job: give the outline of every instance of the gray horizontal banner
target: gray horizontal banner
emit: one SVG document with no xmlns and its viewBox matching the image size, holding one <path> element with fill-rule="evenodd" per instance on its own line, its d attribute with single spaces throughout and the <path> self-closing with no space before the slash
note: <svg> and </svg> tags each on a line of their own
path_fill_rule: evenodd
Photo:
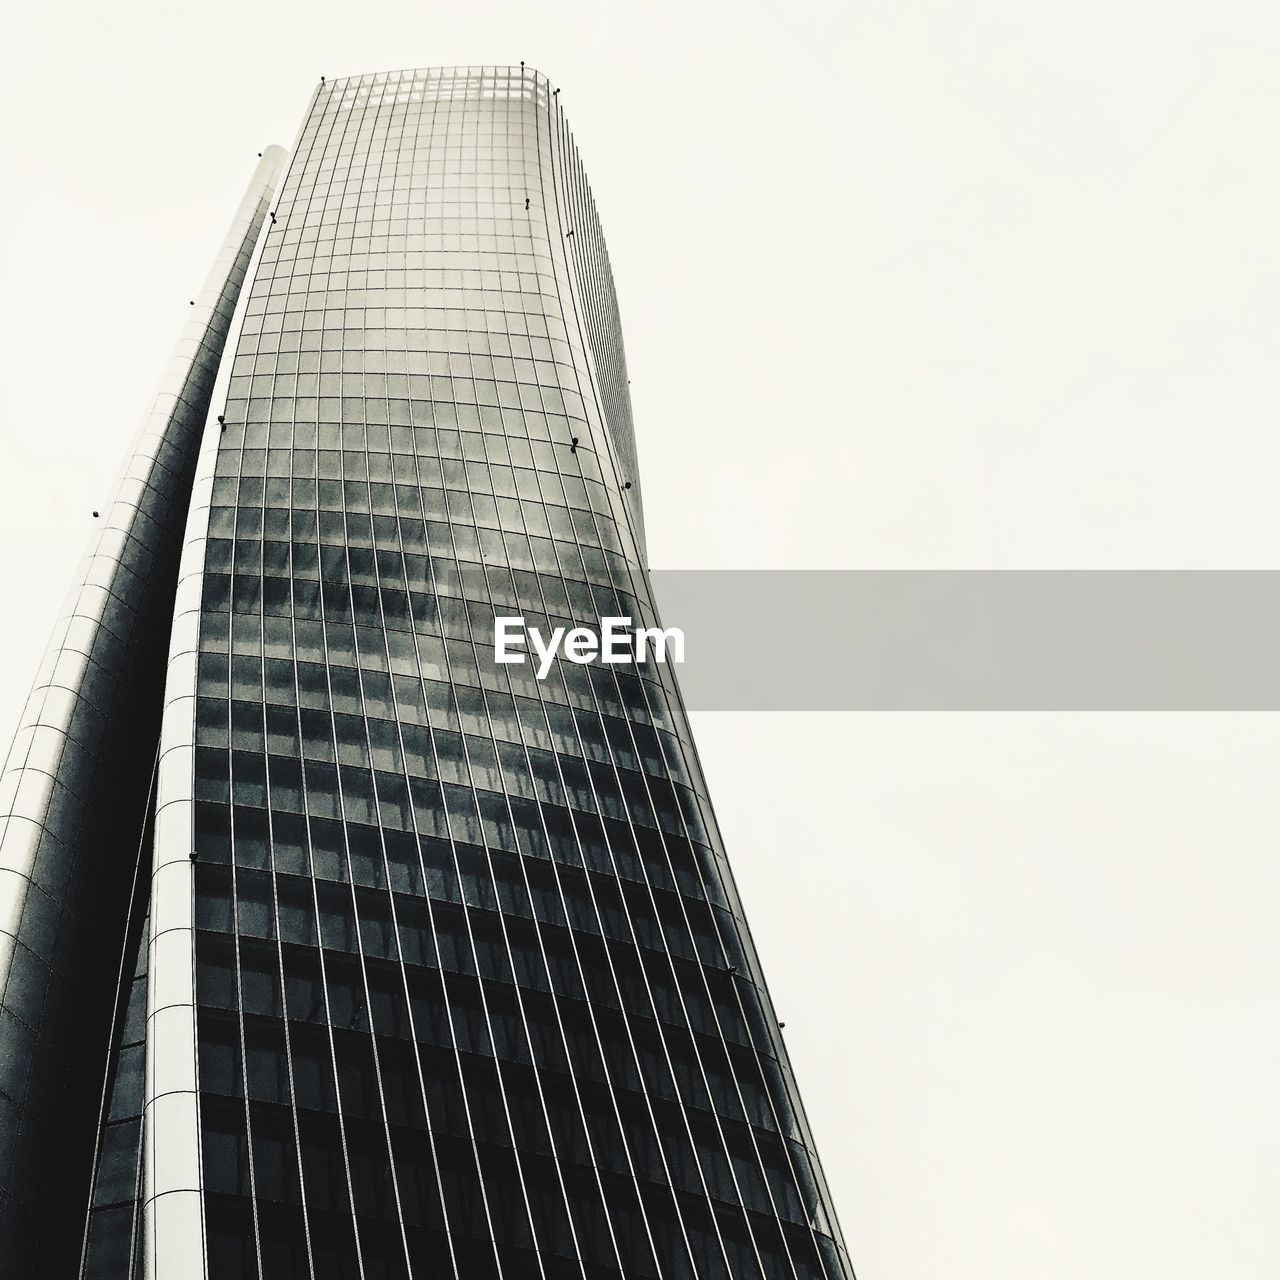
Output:
<svg viewBox="0 0 1280 1280">
<path fill-rule="evenodd" d="M 690 710 L 1205 710 L 1280 710 L 1280 572 L 1262 571 L 655 571 L 650 575 L 663 626 L 684 631 L 686 652 L 676 674 Z"/>
</svg>

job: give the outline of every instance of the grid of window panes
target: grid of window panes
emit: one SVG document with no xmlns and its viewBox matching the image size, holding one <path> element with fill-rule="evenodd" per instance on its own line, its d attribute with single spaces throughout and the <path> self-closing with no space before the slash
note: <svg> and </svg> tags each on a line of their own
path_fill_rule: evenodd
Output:
<svg viewBox="0 0 1280 1280">
<path fill-rule="evenodd" d="M 147 923 L 142 920 L 133 969 L 121 975 L 128 983 L 117 1047 L 113 1052 L 113 1076 L 99 1134 L 81 1274 L 84 1280 L 138 1280 L 142 1275 L 143 1258 L 141 1221 L 142 1165 L 142 1140 L 147 992 Z"/>
<path fill-rule="evenodd" d="M 632 481 L 634 492 L 631 506 L 637 525 L 642 527 L 638 484 L 639 480 L 624 346 L 609 260 L 595 203 L 563 111 L 556 111 L 551 132 L 557 206 L 580 302 L 581 318 L 602 410 L 625 482 Z"/>
<path fill-rule="evenodd" d="M 409 72 L 327 83 L 317 93 L 270 229 L 234 356 L 207 541 L 198 685 L 196 774 L 198 1054 L 209 1274 L 232 1277 L 677 1277 L 816 1280 L 848 1275 L 769 1020 L 674 691 L 664 670 L 557 665 L 546 682 L 490 661 L 495 613 L 521 613 L 541 627 L 619 612 L 651 617 L 614 451 L 589 382 L 587 354 L 569 293 L 595 287 L 574 279 L 552 190 L 558 103 L 531 69 Z"/>
</svg>

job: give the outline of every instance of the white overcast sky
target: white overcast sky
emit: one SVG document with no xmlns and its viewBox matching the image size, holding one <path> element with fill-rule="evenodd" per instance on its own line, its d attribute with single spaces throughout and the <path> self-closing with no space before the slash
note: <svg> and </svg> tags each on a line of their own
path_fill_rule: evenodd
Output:
<svg viewBox="0 0 1280 1280">
<path fill-rule="evenodd" d="M 529 61 L 560 85 L 611 244 L 631 368 L 652 563 L 673 567 L 1277 567 L 1280 394 L 1280 10 L 1268 3 L 1129 0 L 813 3 L 417 2 L 143 3 L 18 5 L 6 20 L 3 95 L 3 500 L 0 504 L 0 724 L 13 725 L 86 535 L 263 144 L 291 142 L 317 77 L 419 65 Z M 1279 721 L 1265 715 L 700 715 L 694 727 L 860 1280 L 1115 1280 L 1280 1275 L 1280 1118 Z"/>
</svg>

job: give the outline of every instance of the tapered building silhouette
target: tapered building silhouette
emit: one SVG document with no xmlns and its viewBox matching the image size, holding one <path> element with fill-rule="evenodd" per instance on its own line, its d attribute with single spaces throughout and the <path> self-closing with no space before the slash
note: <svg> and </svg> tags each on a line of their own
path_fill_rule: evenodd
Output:
<svg viewBox="0 0 1280 1280">
<path fill-rule="evenodd" d="M 377 74 L 320 83 L 293 152 L 266 151 L 92 544 L 23 716 L 0 793 L 0 1258 L 13 1276 L 329 1278 L 843 1280 L 852 1275 L 722 847 L 671 668 L 556 662 L 547 677 L 493 661 L 494 617 L 516 615 L 545 630 L 623 615 L 653 626 L 625 360 L 612 279 L 595 207 L 555 89 L 533 69 L 483 67 Z"/>
</svg>

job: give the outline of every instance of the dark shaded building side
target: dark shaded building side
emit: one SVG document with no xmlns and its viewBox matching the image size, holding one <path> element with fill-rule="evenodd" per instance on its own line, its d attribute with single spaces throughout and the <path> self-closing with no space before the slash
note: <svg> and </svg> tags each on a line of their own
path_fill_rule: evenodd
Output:
<svg viewBox="0 0 1280 1280">
<path fill-rule="evenodd" d="M 0 1253 L 6 1274 L 74 1275 L 79 1259 L 123 963 L 129 973 L 142 925 L 135 887 L 151 856 L 143 838 L 159 741 L 164 671 L 180 549 L 196 454 L 232 313 L 266 209 L 270 181 L 284 154 L 275 148 L 260 164 L 127 459 L 114 494 L 96 520 L 94 537 L 47 651 L 0 780 L 0 1189 Z"/>
</svg>

